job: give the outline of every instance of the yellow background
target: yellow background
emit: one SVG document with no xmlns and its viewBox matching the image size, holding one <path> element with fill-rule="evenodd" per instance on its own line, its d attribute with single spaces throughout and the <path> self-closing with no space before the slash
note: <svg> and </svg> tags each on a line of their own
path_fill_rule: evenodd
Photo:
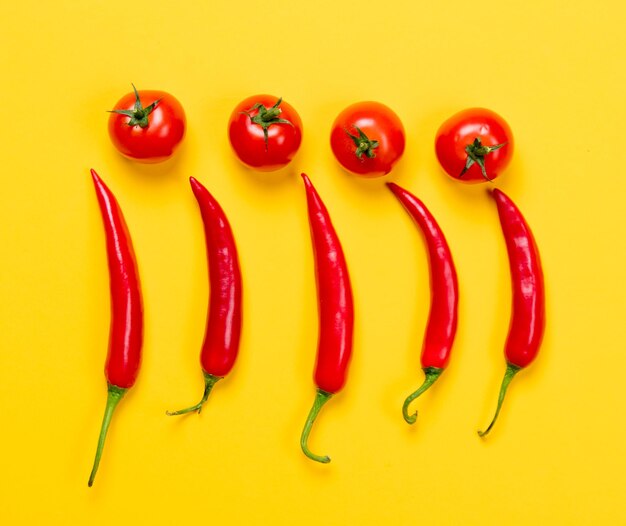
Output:
<svg viewBox="0 0 626 526">
<path fill-rule="evenodd" d="M 0 23 L 2 186 L 0 193 L 0 398 L 0 521 L 4 524 L 464 524 L 626 524 L 626 442 L 624 372 L 626 365 L 625 100 L 624 1 L 597 2 L 460 2 L 371 1 L 87 2 L 51 2 L 3 2 Z M 538 360 L 514 380 L 499 423 L 486 441 L 475 435 L 492 415 L 504 365 L 502 350 L 511 309 L 508 263 L 495 208 L 483 185 L 468 187 L 450 180 L 438 169 L 432 141 L 438 125 L 453 112 L 480 105 L 502 113 L 514 130 L 517 147 L 513 163 L 496 184 L 517 202 L 533 229 L 542 253 L 547 287 L 547 331 Z M 421 415 L 415 427 L 406 426 L 399 411 L 404 398 L 423 380 L 418 357 L 429 304 L 427 259 L 420 233 L 381 180 L 366 181 L 346 175 L 335 163 L 327 143 L 333 116 L 350 103 L 371 98 L 395 108 L 407 128 L 407 152 L 390 177 L 422 198 L 439 220 L 453 251 L 460 279 L 460 323 L 451 365 L 435 386 L 416 403 Z M 355 347 L 347 388 L 326 405 L 311 436 L 311 449 L 334 459 L 326 467 L 306 460 L 298 448 L 300 430 L 315 394 L 311 376 L 318 333 L 312 256 L 300 170 L 308 172 L 331 213 L 350 265 L 356 305 Z M 103 230 L 89 172 L 94 167 L 116 195 L 125 214 L 137 252 L 145 303 L 144 359 L 138 382 L 117 409 L 94 488 L 86 488 L 107 391 L 102 371 L 107 345 L 109 314 L 108 281 Z M 224 206 L 237 237 L 245 285 L 244 328 L 239 359 L 231 376 L 217 385 L 202 416 L 166 418 L 163 411 L 196 402 L 203 390 L 198 355 L 203 334 L 208 290 L 202 225 L 187 179 L 191 175 L 203 182 Z M 170 90 L 186 108 L 189 132 L 177 158 L 159 166 L 143 166 L 124 160 L 109 143 L 106 112 L 133 82 L 140 88 Z M 255 93 L 282 95 L 299 110 L 305 127 L 302 150 L 289 168 L 274 174 L 256 174 L 237 164 L 224 133 L 230 111 L 239 100 Z"/>
</svg>

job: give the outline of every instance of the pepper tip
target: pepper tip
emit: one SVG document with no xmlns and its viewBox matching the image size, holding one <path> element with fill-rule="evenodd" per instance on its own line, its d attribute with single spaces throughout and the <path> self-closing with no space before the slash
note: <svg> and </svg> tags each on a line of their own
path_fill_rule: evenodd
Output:
<svg viewBox="0 0 626 526">
<path fill-rule="evenodd" d="M 306 173 L 302 172 L 301 175 L 305 185 L 305 187 L 310 188 L 314 187 L 313 186 L 312 183 L 310 179 Z"/>
<path fill-rule="evenodd" d="M 97 190 L 103 188 L 101 187 L 106 187 L 105 183 L 103 181 L 96 171 L 93 168 L 89 170 L 92 178 L 93 183 Z"/>
<path fill-rule="evenodd" d="M 201 183 L 196 179 L 192 176 L 189 179 L 190 185 L 194 194 L 194 195 L 198 196 L 200 191 L 201 192 L 205 189 Z"/>
<path fill-rule="evenodd" d="M 502 191 L 497 188 L 493 187 L 487 189 L 488 194 L 495 199 L 499 199 L 504 195 Z"/>
</svg>

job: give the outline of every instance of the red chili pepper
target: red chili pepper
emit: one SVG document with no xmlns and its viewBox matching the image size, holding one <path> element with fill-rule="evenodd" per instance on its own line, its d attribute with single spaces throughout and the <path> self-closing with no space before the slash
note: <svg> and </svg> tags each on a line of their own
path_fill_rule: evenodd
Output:
<svg viewBox="0 0 626 526">
<path fill-rule="evenodd" d="M 100 461 L 106 436 L 114 410 L 128 389 L 134 385 L 140 365 L 143 334 L 143 313 L 139 279 L 135 257 L 130 236 L 121 211 L 116 199 L 94 170 L 91 172 L 104 224 L 110 277 L 111 315 L 109 346 L 105 369 L 105 374 L 108 385 L 108 396 L 94 463 L 88 484 L 92 486 Z"/>
<path fill-rule="evenodd" d="M 200 402 L 194 406 L 174 412 L 166 412 L 170 416 L 183 414 L 195 411 L 200 413 L 203 405 L 207 400 L 214 385 L 231 371 L 238 353 L 242 319 L 242 282 L 236 246 L 230 225 L 221 207 L 205 187 L 191 176 L 190 183 L 200 208 L 205 231 L 210 283 L 210 297 L 204 341 L 200 358 L 205 381 L 204 393 Z"/>
<path fill-rule="evenodd" d="M 536 357 L 542 340 L 545 324 L 545 299 L 543 275 L 539 254 L 533 235 L 523 216 L 510 198 L 498 189 L 494 189 L 490 195 L 495 199 L 508 253 L 512 285 L 512 311 L 509 331 L 505 348 L 505 355 L 507 366 L 504 378 L 500 390 L 496 412 L 487 430 L 477 432 L 483 438 L 491 429 L 497 420 L 509 383 L 518 371 L 528 366 Z"/>
<path fill-rule="evenodd" d="M 450 250 L 444 235 L 435 219 L 421 200 L 396 184 L 387 182 L 388 187 L 400 201 L 411 216 L 418 224 L 424 235 L 428 250 L 430 267 L 431 306 L 421 354 L 421 365 L 426 376 L 422 386 L 405 399 L 402 410 L 405 421 L 410 424 L 415 423 L 418 413 L 408 414 L 409 404 L 431 386 L 439 377 L 449 363 L 450 355 L 457 328 L 458 312 L 458 283 L 456 271 Z"/>
<path fill-rule="evenodd" d="M 314 254 L 318 299 L 319 326 L 318 349 L 314 378 L 317 388 L 315 401 L 306 421 L 301 437 L 301 448 L 305 455 L 311 459 L 323 463 L 330 463 L 330 457 L 314 455 L 307 446 L 308 437 L 312 426 L 321 408 L 332 396 L 343 388 L 352 351 L 353 331 L 353 299 L 348 271 L 342 248 L 325 206 L 306 174 L 302 174 L 306 191 L 310 227 Z"/>
</svg>

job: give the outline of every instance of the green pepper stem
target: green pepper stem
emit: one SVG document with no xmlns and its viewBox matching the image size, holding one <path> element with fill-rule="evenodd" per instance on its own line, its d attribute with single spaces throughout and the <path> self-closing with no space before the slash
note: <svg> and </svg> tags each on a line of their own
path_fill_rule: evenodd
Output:
<svg viewBox="0 0 626 526">
<path fill-rule="evenodd" d="M 508 387 L 515 374 L 522 368 L 518 366 L 507 362 L 507 367 L 501 386 L 499 394 L 497 406 L 495 414 L 491 422 L 485 431 L 478 431 L 478 435 L 482 437 L 486 436 L 490 431 L 494 425 L 497 419 L 501 409 Z"/>
<path fill-rule="evenodd" d="M 443 369 L 432 367 L 428 367 L 423 369 L 426 376 L 422 385 L 414 392 L 406 398 L 402 408 L 403 417 L 408 424 L 415 424 L 418 414 L 417 410 L 411 415 L 408 414 L 408 408 L 411 402 L 421 395 L 424 392 L 437 380 L 443 371 Z"/>
<path fill-rule="evenodd" d="M 99 438 L 94 462 L 88 483 L 89 488 L 92 486 L 98 469 L 103 450 L 106 437 L 113 413 L 119 402 L 126 393 L 127 389 L 108 384 L 108 389 L 107 400 Z"/>
<path fill-rule="evenodd" d="M 313 405 L 310 411 L 302 432 L 300 444 L 303 452 L 308 458 L 321 463 L 329 463 L 331 459 L 327 456 L 321 456 L 313 454 L 309 449 L 307 444 L 309 435 L 313 424 L 322 407 L 332 396 L 332 394 L 317 388 L 316 397 Z"/>
<path fill-rule="evenodd" d="M 172 412 L 166 410 L 166 415 L 171 416 L 175 416 L 189 413 L 194 412 L 201 413 L 202 408 L 204 404 L 207 400 L 211 392 L 213 387 L 217 382 L 223 378 L 207 373 L 203 371 L 205 382 L 205 386 L 203 396 L 200 402 L 197 404 L 188 408 Z"/>
</svg>

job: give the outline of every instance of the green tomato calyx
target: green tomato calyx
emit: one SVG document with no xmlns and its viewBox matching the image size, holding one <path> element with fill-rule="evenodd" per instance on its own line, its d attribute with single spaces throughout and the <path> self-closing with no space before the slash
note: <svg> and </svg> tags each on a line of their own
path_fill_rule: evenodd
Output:
<svg viewBox="0 0 626 526">
<path fill-rule="evenodd" d="M 281 96 L 274 105 L 268 108 L 262 103 L 255 103 L 249 110 L 241 112 L 249 117 L 252 122 L 262 127 L 264 135 L 265 146 L 265 150 L 268 151 L 268 128 L 274 124 L 285 124 L 293 126 L 293 123 L 286 119 L 280 118 L 282 111 L 279 105 L 283 102 Z M 252 112 L 257 111 L 257 112 L 253 117 Z"/>
<path fill-rule="evenodd" d="M 350 133 L 348 130 L 345 130 L 347 135 L 352 139 L 356 147 L 355 154 L 361 161 L 364 153 L 368 159 L 377 157 L 374 151 L 379 145 L 379 141 L 375 140 L 370 140 L 364 132 L 358 127 L 354 126 L 358 133 L 358 136 Z"/>
<path fill-rule="evenodd" d="M 477 137 L 473 142 L 465 147 L 465 150 L 467 154 L 466 162 L 465 166 L 459 175 L 460 178 L 467 172 L 472 165 L 476 164 L 480 167 L 482 175 L 486 180 L 491 182 L 492 180 L 487 174 L 484 161 L 486 156 L 492 152 L 501 148 L 507 144 L 507 142 L 502 143 L 492 146 L 486 146 L 482 144 L 481 139 Z"/>
<path fill-rule="evenodd" d="M 132 84 L 133 90 L 136 98 L 133 110 L 112 110 L 109 112 L 124 115 L 129 117 L 128 126 L 139 126 L 142 128 L 148 127 L 149 123 L 148 117 L 157 106 L 161 99 L 158 99 L 148 106 L 144 108 L 141 102 L 139 94 L 134 84 Z"/>
</svg>

